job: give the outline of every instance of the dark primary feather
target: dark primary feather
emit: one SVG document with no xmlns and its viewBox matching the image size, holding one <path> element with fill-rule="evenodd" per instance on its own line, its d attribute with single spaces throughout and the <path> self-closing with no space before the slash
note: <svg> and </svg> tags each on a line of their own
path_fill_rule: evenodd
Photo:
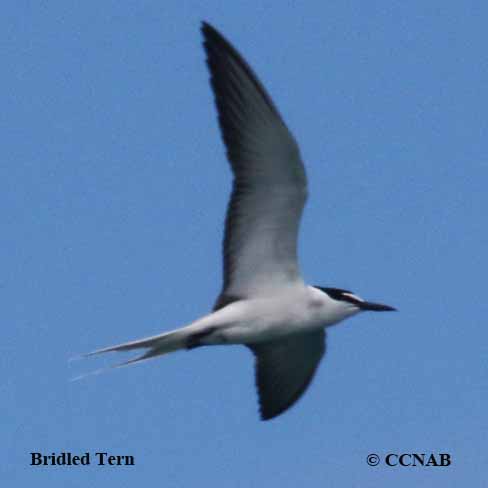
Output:
<svg viewBox="0 0 488 488">
<path fill-rule="evenodd" d="M 250 67 L 233 46 L 217 31 L 207 23 L 203 23 L 202 30 L 220 128 L 234 176 L 234 181 L 230 202 L 227 210 L 223 248 L 224 266 L 224 281 L 222 294 L 217 301 L 215 309 L 234 300 L 245 298 L 248 292 L 256 290 L 264 280 L 294 280 L 299 274 L 296 261 L 296 243 L 299 223 L 307 192 L 305 171 L 300 160 L 298 147 L 283 121 L 271 98 Z"/>
<path fill-rule="evenodd" d="M 271 98 L 249 65 L 227 39 L 211 25 L 202 21 L 202 31 L 204 38 L 204 45 L 207 55 L 207 61 L 211 74 L 211 82 L 213 86 L 219 111 L 219 118 L 223 118 L 222 123 L 229 122 L 232 127 L 233 114 L 229 113 L 227 103 L 224 99 L 225 96 L 229 96 L 239 102 L 246 101 L 240 92 L 239 77 L 242 73 L 253 86 L 269 110 L 273 112 L 275 116 L 281 120 L 281 117 Z M 223 127 L 224 136 L 225 138 L 225 131 Z"/>
<path fill-rule="evenodd" d="M 247 345 L 255 355 L 255 377 L 259 398 L 261 418 L 266 421 L 277 416 L 292 406 L 303 394 L 311 383 L 321 359 L 325 352 L 325 334 L 323 330 L 302 334 L 296 334 L 281 340 Z"/>
</svg>

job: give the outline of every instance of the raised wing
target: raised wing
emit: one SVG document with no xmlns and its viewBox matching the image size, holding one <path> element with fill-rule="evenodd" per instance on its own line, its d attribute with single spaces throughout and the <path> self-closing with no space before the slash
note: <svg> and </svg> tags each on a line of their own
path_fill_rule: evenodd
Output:
<svg viewBox="0 0 488 488">
<path fill-rule="evenodd" d="M 221 131 L 234 176 L 231 199 L 227 211 L 224 242 L 224 287 L 216 306 L 218 308 L 236 299 L 265 294 L 269 290 L 301 280 L 297 259 L 297 237 L 301 215 L 307 196 L 307 184 L 305 172 L 296 142 L 284 123 L 271 99 L 249 66 L 230 43 L 209 24 L 203 23 L 202 32 Z"/>
<path fill-rule="evenodd" d="M 315 332 L 294 335 L 281 340 L 252 345 L 248 345 L 255 356 L 255 367 L 256 383 L 259 399 L 261 418 L 267 420 L 279 415 L 292 406 L 303 394 L 311 382 L 321 359 L 325 352 L 325 333 L 323 329 Z"/>
</svg>

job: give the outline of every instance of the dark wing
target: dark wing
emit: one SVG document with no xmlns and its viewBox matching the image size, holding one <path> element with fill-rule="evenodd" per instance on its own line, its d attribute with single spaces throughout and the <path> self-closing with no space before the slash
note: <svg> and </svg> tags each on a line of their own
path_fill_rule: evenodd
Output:
<svg viewBox="0 0 488 488">
<path fill-rule="evenodd" d="M 249 66 L 230 43 L 209 24 L 203 22 L 202 31 L 221 132 L 234 176 L 233 188 L 226 219 L 224 243 L 224 287 L 216 307 L 235 299 L 266 294 L 266 289 L 275 289 L 301 279 L 297 261 L 297 235 L 302 212 L 307 196 L 307 184 L 305 172 L 296 142 L 284 123 L 270 97 Z"/>
<path fill-rule="evenodd" d="M 267 420 L 279 415 L 292 406 L 303 394 L 311 382 L 321 359 L 325 352 L 325 333 L 323 329 L 315 332 L 294 335 L 278 341 L 272 341 L 260 344 L 248 345 L 255 356 L 255 365 L 256 383 L 259 399 L 261 418 Z"/>
</svg>

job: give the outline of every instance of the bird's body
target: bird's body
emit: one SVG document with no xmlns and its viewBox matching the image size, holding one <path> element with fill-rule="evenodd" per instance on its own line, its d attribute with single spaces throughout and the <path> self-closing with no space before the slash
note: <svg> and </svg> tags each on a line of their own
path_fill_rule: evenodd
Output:
<svg viewBox="0 0 488 488">
<path fill-rule="evenodd" d="M 209 316 L 226 323 L 232 324 L 227 328 L 223 327 L 221 334 L 222 342 L 218 338 L 216 343 L 248 344 L 280 339 L 289 335 L 310 332 L 335 324 L 356 312 L 352 305 L 348 310 L 319 290 L 313 287 L 303 285 L 283 289 L 274 296 L 237 301 L 215 312 Z M 209 342 L 213 339 L 210 335 Z"/>
<path fill-rule="evenodd" d="M 285 288 L 278 293 L 269 297 L 253 298 L 235 301 L 222 308 L 200 318 L 186 326 L 160 335 L 137 341 L 96 351 L 93 354 L 121 350 L 125 345 L 125 350 L 140 348 L 147 341 L 151 341 L 151 347 L 158 347 L 161 355 L 170 343 L 169 338 L 177 339 L 182 348 L 192 348 L 204 345 L 252 344 L 282 339 L 292 334 L 307 333 L 333 325 L 358 312 L 357 308 L 351 305 L 346 306 L 342 303 L 332 299 L 325 293 L 314 287 L 302 285 L 295 287 Z"/>
<path fill-rule="evenodd" d="M 307 286 L 300 274 L 297 257 L 297 235 L 302 212 L 307 198 L 307 178 L 297 145 L 270 97 L 249 66 L 231 44 L 209 24 L 203 22 L 202 31 L 221 130 L 234 176 L 233 190 L 227 213 L 224 243 L 224 286 L 212 312 L 181 328 L 155 336 L 102 349 L 92 353 L 146 349 L 145 354 L 122 364 L 129 364 L 175 351 L 203 346 L 229 344 L 243 344 L 251 349 L 256 359 L 256 382 L 259 393 L 261 416 L 265 420 L 277 416 L 294 404 L 307 388 L 325 351 L 325 328 L 365 310 L 383 311 L 394 310 L 389 306 L 367 302 L 347 290 Z"/>
</svg>

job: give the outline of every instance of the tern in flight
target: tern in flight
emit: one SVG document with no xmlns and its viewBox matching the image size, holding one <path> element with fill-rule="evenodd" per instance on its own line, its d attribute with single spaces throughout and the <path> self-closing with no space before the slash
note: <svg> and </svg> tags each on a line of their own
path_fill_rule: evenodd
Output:
<svg viewBox="0 0 488 488">
<path fill-rule="evenodd" d="M 255 378 L 259 399 L 261 419 L 267 420 L 282 414 L 300 398 L 310 384 L 325 350 L 325 328 L 363 311 L 393 311 L 393 307 L 364 300 L 350 291 L 338 288 L 310 286 L 304 283 L 297 261 L 297 239 L 300 220 L 307 197 L 307 179 L 297 143 L 284 122 L 271 98 L 251 68 L 234 47 L 211 25 L 204 22 L 201 28 L 220 129 L 234 177 L 231 196 L 227 211 L 223 244 L 223 288 L 212 312 L 181 328 L 154 336 L 94 351 L 90 355 L 114 351 L 146 350 L 142 355 L 122 364 L 127 365 L 175 351 L 213 345 L 240 344 L 247 346 L 255 356 Z"/>
</svg>

